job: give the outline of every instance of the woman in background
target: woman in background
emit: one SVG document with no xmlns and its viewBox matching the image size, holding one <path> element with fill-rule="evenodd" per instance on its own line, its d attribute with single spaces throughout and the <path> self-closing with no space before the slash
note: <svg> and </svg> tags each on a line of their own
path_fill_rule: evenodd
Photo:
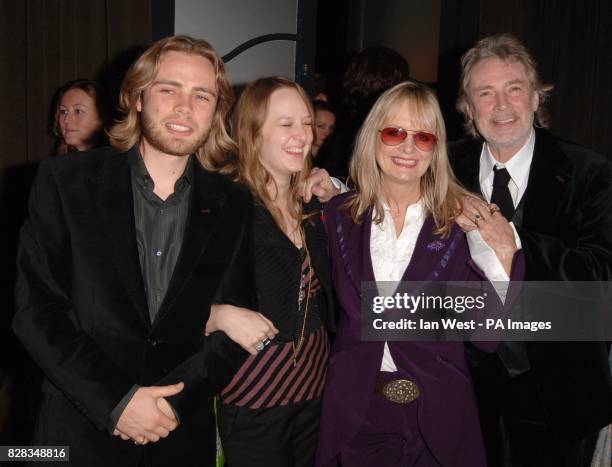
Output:
<svg viewBox="0 0 612 467">
<path fill-rule="evenodd" d="M 312 146 L 312 152 L 313 158 L 320 158 L 319 153 L 322 147 L 323 147 L 327 144 L 335 129 L 336 117 L 331 105 L 325 101 L 315 100 L 313 104 L 315 115 L 315 125 L 314 129 L 315 133 L 315 137 Z"/>
<path fill-rule="evenodd" d="M 99 86 L 94 80 L 79 79 L 65 83 L 57 92 L 55 100 L 57 103 L 54 114 L 53 133 L 57 139 L 56 154 L 65 154 L 75 151 L 84 151 L 107 144 L 107 138 L 104 130 L 105 112 L 105 105 Z"/>
</svg>

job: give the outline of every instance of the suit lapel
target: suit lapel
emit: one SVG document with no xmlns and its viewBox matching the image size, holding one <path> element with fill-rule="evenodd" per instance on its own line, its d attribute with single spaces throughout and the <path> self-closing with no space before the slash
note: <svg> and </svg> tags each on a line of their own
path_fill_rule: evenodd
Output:
<svg viewBox="0 0 612 467">
<path fill-rule="evenodd" d="M 427 215 L 423 225 L 418 235 L 414 250 L 411 258 L 402 276 L 401 281 L 421 281 L 435 278 L 425 278 L 424 272 L 429 272 L 435 264 L 437 264 L 447 249 L 448 245 L 448 241 L 434 234 L 435 227 L 435 223 L 431 215 Z"/>
<path fill-rule="evenodd" d="M 559 194 L 567 191 L 567 184 L 571 178 L 570 170 L 566 156 L 560 151 L 547 133 L 542 130 L 537 130 L 534 153 L 529 175 L 527 188 L 524 195 L 524 212 L 522 225 L 541 232 L 549 232 L 557 223 L 559 211 L 565 201 Z"/>
<path fill-rule="evenodd" d="M 173 302 L 187 279 L 195 268 L 208 245 L 209 238 L 219 218 L 226 195 L 225 189 L 220 182 L 220 175 L 207 172 L 195 160 L 194 167 L 194 184 L 191 195 L 189 214 L 185 229 L 180 253 L 176 264 L 165 296 L 159 311 L 155 319 L 155 325 L 159 322 L 171 307 Z"/>
<path fill-rule="evenodd" d="M 367 219 L 362 223 L 363 229 L 361 233 L 361 243 L 363 247 L 361 259 L 361 265 L 360 263 L 362 281 L 376 281 L 373 269 L 373 265 L 371 255 L 371 239 L 372 217 L 372 212 L 369 212 Z M 360 282 L 357 286 L 361 286 Z"/>
<path fill-rule="evenodd" d="M 370 233 L 372 221 L 372 209 L 370 208 L 363 216 L 363 221 L 359 224 L 352 222 L 350 216 L 342 208 L 335 212 L 336 217 L 334 224 L 337 231 L 333 233 L 337 237 L 340 254 L 346 273 L 346 275 L 358 295 L 361 296 L 361 281 L 375 281 L 370 255 Z"/>
<path fill-rule="evenodd" d="M 107 247 L 110 252 L 114 264 L 127 290 L 129 297 L 145 323 L 149 324 L 149 318 L 147 302 L 137 248 L 130 170 L 127 153 L 115 154 L 104 165 L 97 189 L 97 204 L 107 242 Z"/>
<path fill-rule="evenodd" d="M 289 239 L 280 229 L 277 225 L 275 219 L 265 206 L 260 201 L 255 201 L 254 208 L 255 213 L 254 217 L 255 229 L 254 227 L 255 240 L 257 244 L 271 246 L 271 247 L 285 249 L 293 253 L 297 250 L 294 244 Z"/>
<path fill-rule="evenodd" d="M 315 209 L 308 209 L 308 207 L 304 207 L 304 214 L 312 214 L 312 217 L 305 220 L 303 224 L 304 228 L 306 241 L 313 266 L 318 275 L 328 274 L 329 264 L 325 257 L 326 246 L 325 241 L 324 232 L 322 227 L 320 218 L 321 214 L 321 210 L 315 211 Z"/>
<path fill-rule="evenodd" d="M 359 293 L 362 281 L 375 281 L 370 250 L 370 242 L 372 222 L 372 209 L 365 214 L 363 223 L 357 224 L 347 221 L 337 224 L 337 235 L 345 269 L 355 288 Z M 432 216 L 428 215 L 419 233 L 412 257 L 403 274 L 401 281 L 419 281 L 433 279 L 423 277 L 423 271 L 432 271 L 432 266 L 439 263 L 443 263 L 444 255 L 454 250 L 455 235 L 448 239 L 443 239 L 434 234 L 435 224 Z"/>
<path fill-rule="evenodd" d="M 476 193 L 481 193 L 479 178 L 479 166 L 483 143 L 480 141 L 470 140 L 462 142 L 462 147 L 456 150 L 450 149 L 453 151 L 451 160 L 453 169 L 457 179 L 468 189 Z"/>
</svg>

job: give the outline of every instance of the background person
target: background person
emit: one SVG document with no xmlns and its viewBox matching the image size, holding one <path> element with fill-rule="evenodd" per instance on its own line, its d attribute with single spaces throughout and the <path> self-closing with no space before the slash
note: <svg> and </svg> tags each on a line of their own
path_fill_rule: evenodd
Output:
<svg viewBox="0 0 612 467">
<path fill-rule="evenodd" d="M 58 90 L 54 99 L 56 103 L 54 112 L 53 133 L 57 140 L 55 152 L 59 154 L 66 154 L 73 151 L 86 151 L 93 148 L 107 145 L 108 141 L 105 131 L 105 125 L 108 113 L 106 109 L 107 103 L 99 85 L 95 81 L 84 79 L 78 79 L 66 83 Z"/>
<path fill-rule="evenodd" d="M 336 117 L 333 109 L 331 105 L 325 101 L 315 100 L 313 104 L 315 118 L 314 131 L 315 137 L 312 146 L 312 154 L 313 158 L 325 157 L 324 154 L 319 155 L 321 148 L 329 144 L 329 140 L 332 136 L 334 132 L 336 121 Z"/>
</svg>

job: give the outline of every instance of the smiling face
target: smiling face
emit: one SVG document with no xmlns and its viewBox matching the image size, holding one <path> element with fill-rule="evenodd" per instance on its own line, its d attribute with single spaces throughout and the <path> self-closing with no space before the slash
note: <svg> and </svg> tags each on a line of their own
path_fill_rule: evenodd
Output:
<svg viewBox="0 0 612 467">
<path fill-rule="evenodd" d="M 74 88 L 65 92 L 61 99 L 57 112 L 57 119 L 62 137 L 66 144 L 75 148 L 79 151 L 84 151 L 92 148 L 99 133 L 102 129 L 102 122 L 97 110 L 94 99 L 84 90 L 78 88 Z"/>
<path fill-rule="evenodd" d="M 261 145 L 260 152 L 260 159 L 261 163 L 271 175 L 277 184 L 284 185 L 288 184 L 292 175 L 302 170 L 304 166 L 304 161 L 310 151 L 313 140 L 312 117 L 308 107 L 298 92 L 294 89 L 285 87 L 276 90 L 269 96 L 268 107 L 266 117 L 260 132 Z"/>
<path fill-rule="evenodd" d="M 137 104 L 137 110 L 141 113 L 143 138 L 142 142 L 147 152 L 155 151 L 162 154 L 174 156 L 185 156 L 195 152 L 205 142 L 211 127 L 217 101 L 215 70 L 211 62 L 202 56 L 173 51 L 162 54 L 157 74 L 153 82 L 143 93 Z"/>
<path fill-rule="evenodd" d="M 524 65 L 517 61 L 508 61 L 495 57 L 490 57 L 481 60 L 475 64 L 469 75 L 468 90 L 469 116 L 474 122 L 479 132 L 487 142 L 493 156 L 501 162 L 506 162 L 525 144 L 532 130 L 534 118 L 534 113 L 537 109 L 539 102 L 537 93 L 532 88 Z"/>
<path fill-rule="evenodd" d="M 400 144 L 393 146 L 388 146 L 381 141 L 379 132 L 376 138 L 375 149 L 376 161 L 382 176 L 382 187 L 384 191 L 396 191 L 397 189 L 409 191 L 418 198 L 420 194 L 420 179 L 426 172 L 432 160 L 433 151 L 424 151 L 416 147 L 412 136 L 413 132 L 409 131 L 408 136 Z M 401 128 L 405 130 L 423 131 L 435 134 L 435 129 L 431 128 L 414 118 L 412 106 L 406 98 L 391 107 L 390 111 L 379 129 L 390 127 Z"/>
</svg>

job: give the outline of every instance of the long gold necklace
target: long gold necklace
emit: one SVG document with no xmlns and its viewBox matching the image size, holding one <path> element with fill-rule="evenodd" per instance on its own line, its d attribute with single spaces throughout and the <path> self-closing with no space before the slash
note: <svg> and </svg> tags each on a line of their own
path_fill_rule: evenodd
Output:
<svg viewBox="0 0 612 467">
<path fill-rule="evenodd" d="M 313 273 L 309 251 L 306 242 L 303 230 L 301 232 L 303 245 L 306 252 L 306 260 L 307 264 L 306 269 L 308 277 L 308 284 L 306 294 L 306 299 L 304 311 L 304 316 L 301 328 L 300 336 L 296 345 L 295 341 L 292 340 L 293 357 L 294 367 L 297 367 L 297 356 L 303 345 L 304 340 L 304 336 L 307 319 L 309 302 L 311 290 L 312 278 Z M 300 283 L 298 295 L 298 312 L 303 301 L 302 295 L 301 295 L 304 288 L 304 277 L 300 270 Z"/>
</svg>

